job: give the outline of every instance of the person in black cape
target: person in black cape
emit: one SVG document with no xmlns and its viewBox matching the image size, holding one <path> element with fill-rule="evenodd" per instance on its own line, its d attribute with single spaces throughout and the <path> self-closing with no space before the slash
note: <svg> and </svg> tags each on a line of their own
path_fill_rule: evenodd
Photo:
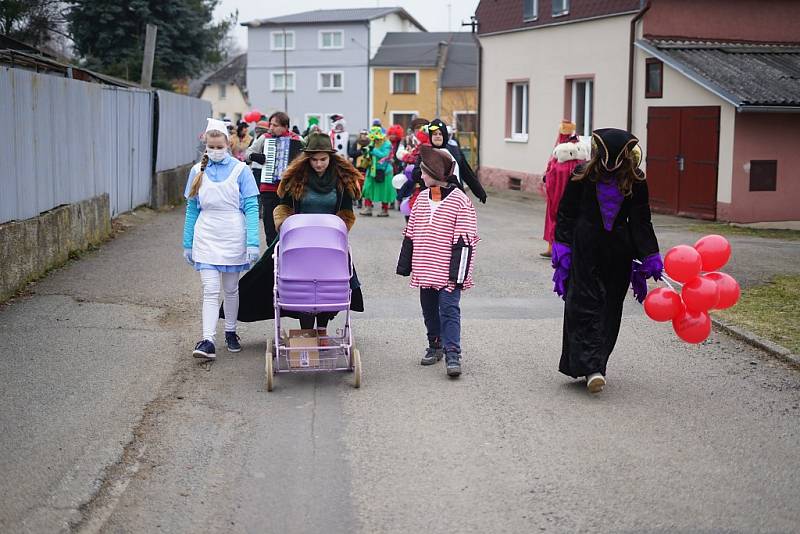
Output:
<svg viewBox="0 0 800 534">
<path fill-rule="evenodd" d="M 339 216 L 343 220 L 349 232 L 355 222 L 353 203 L 360 196 L 358 184 L 360 174 L 347 159 L 340 156 L 333 150 L 329 136 L 319 133 L 312 133 L 302 154 L 291 163 L 282 176 L 278 188 L 279 204 L 275 209 L 273 215 L 275 226 L 278 231 L 285 220 L 292 215 L 303 213 L 327 213 Z M 239 282 L 240 298 L 238 320 L 244 322 L 260 321 L 274 318 L 273 294 L 274 280 L 274 261 L 272 257 L 277 239 L 268 248 L 260 260 Z M 314 316 L 297 312 L 283 312 L 281 315 L 300 319 L 302 328 L 314 328 L 315 318 L 318 328 L 324 328 L 337 313 L 322 313 Z M 363 297 L 355 270 L 350 284 L 351 290 L 351 311 L 364 312 Z"/>
<path fill-rule="evenodd" d="M 642 157 L 638 139 L 627 131 L 609 128 L 594 131 L 592 136 L 593 156 L 589 162 L 577 168 L 567 185 L 558 210 L 552 256 L 554 291 L 565 300 L 562 349 L 559 371 L 574 378 L 586 377 L 588 390 L 594 394 L 603 390 L 609 357 L 616 343 L 620 327 L 624 300 L 629 285 L 633 286 L 634 294 L 641 303 L 647 292 L 646 277 L 660 279 L 663 266 L 651 219 L 647 183 L 643 172 L 637 169 Z"/>
<path fill-rule="evenodd" d="M 440 119 L 434 119 L 427 126 L 427 132 L 430 137 L 431 146 L 438 148 L 447 150 L 457 165 L 458 185 L 463 191 L 465 184 L 481 203 L 486 203 L 487 195 L 483 187 L 471 168 L 459 146 L 455 142 L 451 142 L 446 124 Z M 424 184 L 421 177 L 421 158 L 418 157 L 412 175 L 412 179 L 424 189 Z"/>
</svg>

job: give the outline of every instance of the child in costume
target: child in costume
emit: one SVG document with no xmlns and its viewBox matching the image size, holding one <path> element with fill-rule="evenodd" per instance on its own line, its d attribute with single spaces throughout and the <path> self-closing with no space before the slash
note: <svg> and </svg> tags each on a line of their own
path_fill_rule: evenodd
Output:
<svg viewBox="0 0 800 534">
<path fill-rule="evenodd" d="M 241 348 L 236 330 L 239 297 L 238 290 L 239 273 L 248 269 L 259 258 L 258 210 L 258 191 L 251 171 L 246 164 L 235 159 L 229 153 L 230 142 L 225 124 L 221 120 L 209 119 L 205 134 L 206 150 L 201 162 L 192 167 L 185 190 L 187 203 L 183 239 L 184 259 L 201 274 L 203 290 L 202 325 L 203 337 L 195 346 L 193 357 L 215 359 L 215 337 L 219 310 L 220 278 L 224 295 L 226 345 L 230 352 L 239 352 Z"/>
<path fill-rule="evenodd" d="M 470 200 L 458 186 L 454 171 L 455 163 L 446 151 L 423 144 L 420 149 L 421 157 L 421 176 L 427 187 L 418 197 L 405 230 L 403 242 L 396 273 L 405 276 L 411 275 L 410 287 L 420 289 L 420 299 L 428 340 L 428 347 L 421 361 L 422 366 L 435 364 L 445 356 L 447 376 L 456 377 L 461 374 L 460 294 L 473 286 L 474 250 L 479 241 L 475 209 Z"/>
<path fill-rule="evenodd" d="M 391 145 L 380 126 L 373 126 L 370 130 L 369 138 L 371 142 L 365 150 L 364 154 L 370 156 L 371 164 L 367 171 L 362 195 L 364 199 L 364 208 L 359 214 L 372 217 L 374 204 L 381 203 L 381 212 L 376 216 L 381 217 L 389 217 L 389 205 L 396 200 L 396 192 L 392 184 L 392 165 L 390 159 Z"/>
<path fill-rule="evenodd" d="M 552 256 L 554 291 L 565 300 L 562 352 L 559 371 L 574 378 L 586 377 L 588 390 L 592 393 L 601 392 L 606 383 L 606 367 L 619 333 L 624 299 L 629 285 L 633 286 L 634 294 L 641 303 L 647 294 L 646 278 L 660 279 L 663 266 L 657 241 L 652 224 L 647 183 L 643 172 L 638 169 L 641 157 L 638 139 L 627 131 L 609 128 L 594 131 L 592 137 L 593 155 L 590 161 L 577 169 L 567 185 L 558 210 Z"/>
</svg>

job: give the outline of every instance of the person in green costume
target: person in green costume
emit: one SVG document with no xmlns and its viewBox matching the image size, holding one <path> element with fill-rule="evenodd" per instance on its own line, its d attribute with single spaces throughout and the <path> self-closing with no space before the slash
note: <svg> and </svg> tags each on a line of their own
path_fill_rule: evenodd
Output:
<svg viewBox="0 0 800 534">
<path fill-rule="evenodd" d="M 389 217 L 389 205 L 396 200 L 396 191 L 392 184 L 391 142 L 386 137 L 382 129 L 378 126 L 373 126 L 369 132 L 370 143 L 364 150 L 364 155 L 370 155 L 371 165 L 367 169 L 362 195 L 364 199 L 364 208 L 359 215 L 372 216 L 374 204 L 381 203 L 381 210 L 376 216 L 381 217 Z"/>
</svg>

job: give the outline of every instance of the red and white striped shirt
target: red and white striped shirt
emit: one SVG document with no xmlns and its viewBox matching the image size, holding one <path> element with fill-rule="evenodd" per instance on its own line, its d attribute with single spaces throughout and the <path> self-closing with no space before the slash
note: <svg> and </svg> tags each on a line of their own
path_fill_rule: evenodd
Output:
<svg viewBox="0 0 800 534">
<path fill-rule="evenodd" d="M 479 241 L 475 209 L 468 197 L 459 189 L 452 190 L 441 202 L 433 202 L 430 198 L 430 190 L 426 189 L 419 196 L 413 207 L 404 235 L 413 241 L 412 268 L 410 287 L 421 288 L 446 289 L 451 292 L 455 287 L 455 283 L 449 281 L 450 264 L 453 246 L 462 237 L 465 243 L 473 247 L 473 252 L 465 273 L 463 289 L 471 288 L 474 284 L 472 276 L 475 255 L 474 249 Z"/>
</svg>

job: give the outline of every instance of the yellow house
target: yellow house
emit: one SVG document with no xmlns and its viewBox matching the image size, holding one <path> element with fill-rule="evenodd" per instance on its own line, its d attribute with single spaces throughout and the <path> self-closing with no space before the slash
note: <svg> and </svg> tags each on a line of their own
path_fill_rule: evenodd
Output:
<svg viewBox="0 0 800 534">
<path fill-rule="evenodd" d="M 438 117 L 458 131 L 460 141 L 468 137 L 472 139 L 477 131 L 477 92 L 478 78 L 477 71 L 478 49 L 473 34 L 464 32 L 422 32 L 418 33 L 387 33 L 371 64 L 370 78 L 372 90 L 372 116 L 381 120 L 383 125 L 400 124 L 406 128 L 414 118 L 434 119 Z"/>
</svg>

